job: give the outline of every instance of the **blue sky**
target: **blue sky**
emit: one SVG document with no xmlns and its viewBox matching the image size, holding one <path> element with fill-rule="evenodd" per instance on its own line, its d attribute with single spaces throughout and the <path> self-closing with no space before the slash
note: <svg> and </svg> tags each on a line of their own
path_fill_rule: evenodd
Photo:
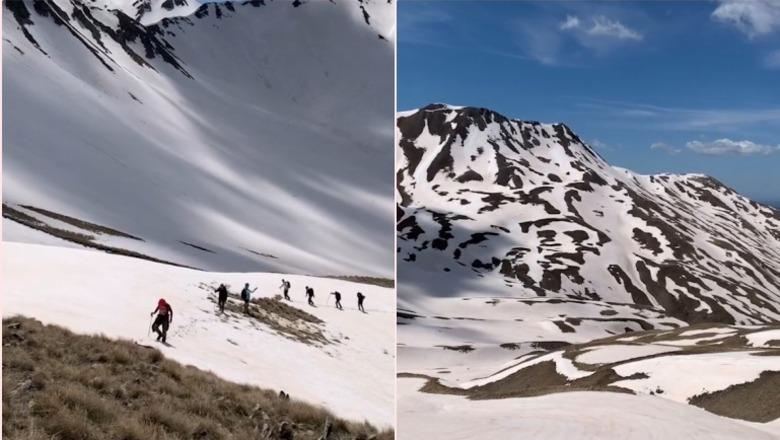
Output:
<svg viewBox="0 0 780 440">
<path fill-rule="evenodd" d="M 566 123 L 613 164 L 644 173 L 671 172 L 696 172 L 709 174 L 751 198 L 780 205 L 780 5 L 780 0 L 719 0 L 696 2 L 590 2 L 422 1 L 402 0 L 398 1 L 397 108 L 406 111 L 433 102 L 487 107 L 514 118 Z"/>
</svg>

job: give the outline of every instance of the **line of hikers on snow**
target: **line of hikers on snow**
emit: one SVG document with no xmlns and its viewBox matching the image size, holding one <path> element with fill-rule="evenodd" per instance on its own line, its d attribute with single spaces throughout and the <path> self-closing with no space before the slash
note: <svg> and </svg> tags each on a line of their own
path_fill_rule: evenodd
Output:
<svg viewBox="0 0 780 440">
<path fill-rule="evenodd" d="M 241 299 L 244 303 L 244 312 L 248 314 L 252 295 L 258 288 L 250 289 L 249 283 L 246 283 L 242 290 L 240 295 Z M 220 312 L 224 313 L 224 307 L 227 301 L 228 295 L 227 285 L 221 284 L 214 290 L 218 295 L 218 304 Z M 284 300 L 292 301 L 289 292 L 292 284 L 287 280 L 282 279 L 282 284 L 278 287 L 282 290 Z M 315 296 L 313 287 L 305 286 L 305 293 L 308 305 L 316 307 L 313 300 Z M 337 291 L 329 293 L 335 297 L 335 307 L 340 310 L 344 310 L 341 302 L 342 294 Z M 361 292 L 357 292 L 357 302 L 359 311 L 366 313 L 363 305 L 365 297 Z"/>
<path fill-rule="evenodd" d="M 157 315 L 151 326 L 151 330 L 158 335 L 156 340 L 165 344 L 168 330 L 173 318 L 173 311 L 171 306 L 162 298 L 160 298 L 156 308 L 149 316 Z M 221 313 L 224 313 L 224 308 L 228 298 L 228 292 L 226 284 L 221 284 L 214 290 L 218 295 L 218 306 Z M 244 313 L 249 314 L 249 305 L 251 300 L 251 296 L 258 288 L 251 289 L 247 282 L 241 292 L 240 296 L 244 304 Z M 292 301 L 289 295 L 291 285 L 289 281 L 282 279 L 282 283 L 279 287 L 283 292 L 284 299 L 288 301 Z M 305 293 L 309 306 L 316 306 L 313 300 L 315 295 L 313 287 L 305 286 Z M 340 292 L 334 291 L 329 294 L 335 296 L 335 307 L 340 310 L 344 310 L 341 301 L 342 296 Z M 365 297 L 361 292 L 357 292 L 357 302 L 359 311 L 366 313 L 363 305 Z"/>
</svg>

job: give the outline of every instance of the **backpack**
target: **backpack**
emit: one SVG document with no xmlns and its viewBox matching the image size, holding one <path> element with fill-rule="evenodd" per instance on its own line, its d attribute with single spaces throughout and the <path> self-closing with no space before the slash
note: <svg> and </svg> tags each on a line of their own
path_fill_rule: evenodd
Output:
<svg viewBox="0 0 780 440">
<path fill-rule="evenodd" d="M 242 300 L 247 301 L 249 300 L 249 294 L 248 287 L 247 289 L 246 287 L 242 290 L 241 295 Z"/>
</svg>

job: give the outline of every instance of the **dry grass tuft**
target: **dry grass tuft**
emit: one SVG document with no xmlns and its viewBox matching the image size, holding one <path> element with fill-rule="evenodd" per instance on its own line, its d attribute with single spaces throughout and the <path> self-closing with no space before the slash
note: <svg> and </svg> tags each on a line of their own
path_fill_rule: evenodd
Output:
<svg viewBox="0 0 780 440">
<path fill-rule="evenodd" d="M 56 326 L 47 326 L 28 318 L 15 317 L 3 321 L 2 397 L 3 401 L 3 437 L 12 440 L 158 440 L 183 440 L 274 439 L 282 437 L 281 430 L 290 428 L 295 440 L 319 439 L 327 419 L 333 424 L 331 440 L 364 439 L 391 440 L 393 431 L 380 432 L 371 425 L 338 419 L 324 409 L 299 401 L 280 398 L 276 392 L 227 382 L 212 374 L 165 359 L 158 350 L 143 347 L 127 341 L 117 341 L 102 337 L 77 335 Z"/>
<path fill-rule="evenodd" d="M 283 337 L 309 345 L 318 346 L 323 346 L 333 343 L 325 334 L 323 320 L 303 310 L 289 305 L 278 295 L 274 298 L 258 297 L 251 299 L 248 316 L 243 310 L 243 302 L 238 294 L 229 293 L 225 309 L 226 315 L 236 319 L 251 318 L 250 323 L 258 323 L 264 325 Z M 217 286 L 201 283 L 199 288 L 209 293 L 209 300 L 216 305 L 217 300 L 214 292 Z"/>
</svg>

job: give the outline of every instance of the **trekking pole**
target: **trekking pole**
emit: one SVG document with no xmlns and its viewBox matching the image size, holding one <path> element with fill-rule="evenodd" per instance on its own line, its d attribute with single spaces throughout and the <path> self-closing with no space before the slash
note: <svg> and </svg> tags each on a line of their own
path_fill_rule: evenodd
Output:
<svg viewBox="0 0 780 440">
<path fill-rule="evenodd" d="M 150 315 L 150 322 L 147 328 L 147 337 L 150 337 L 151 332 L 152 322 L 153 316 Z"/>
</svg>

